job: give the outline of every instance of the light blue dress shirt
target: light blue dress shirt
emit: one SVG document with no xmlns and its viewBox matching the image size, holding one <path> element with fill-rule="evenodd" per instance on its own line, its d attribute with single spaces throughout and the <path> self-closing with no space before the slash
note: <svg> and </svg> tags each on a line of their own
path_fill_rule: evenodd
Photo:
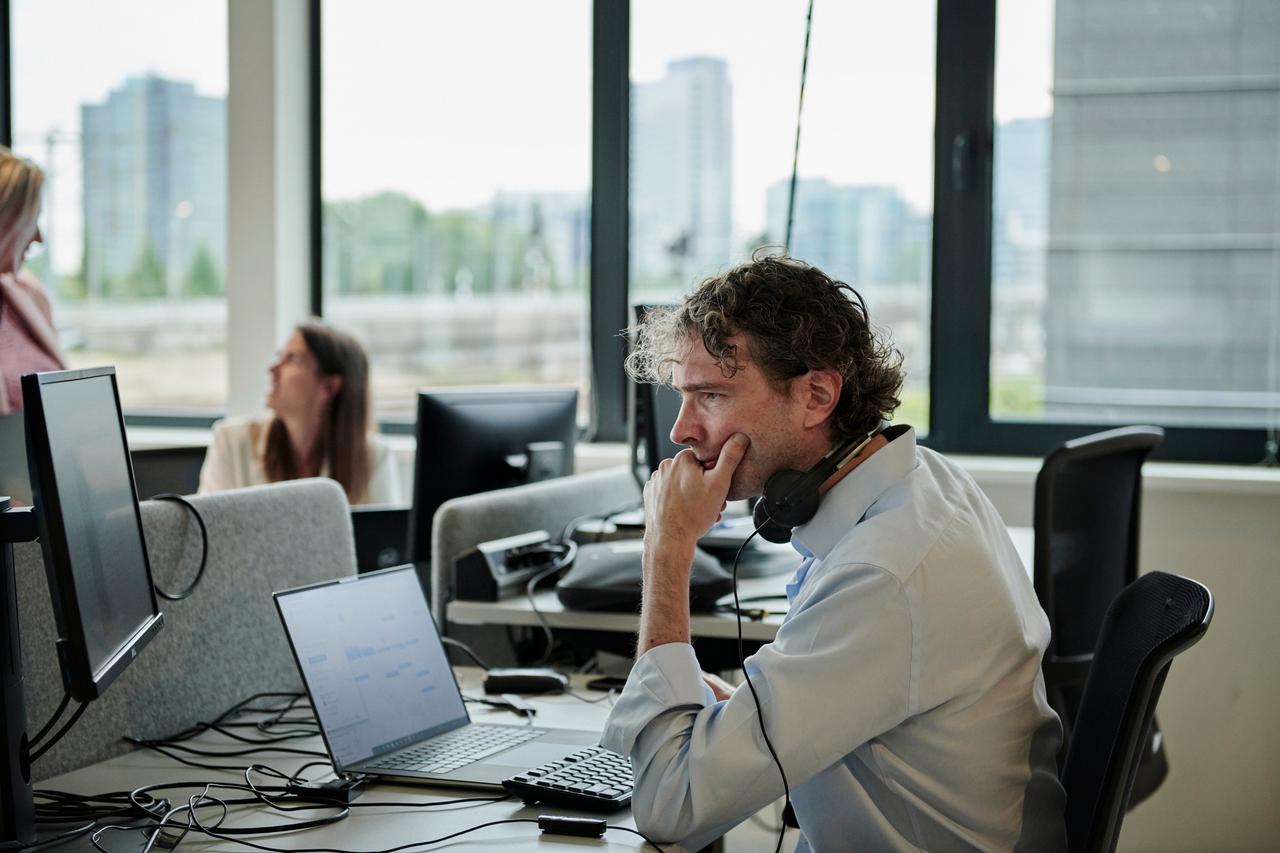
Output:
<svg viewBox="0 0 1280 853">
<path fill-rule="evenodd" d="M 834 486 L 811 521 L 793 532 L 793 543 L 806 559 L 789 591 L 793 603 L 774 641 L 746 660 L 773 743 L 784 765 L 802 835 L 799 850 L 1064 850 L 1063 796 L 1054 758 L 1061 741 L 1061 724 L 1047 703 L 1039 664 L 1049 637 L 1047 622 L 999 514 L 968 475 L 944 457 L 916 445 L 913 430 L 895 426 L 891 441 Z M 727 701 L 715 702 L 690 644 L 668 644 L 651 649 L 638 660 L 605 728 L 602 744 L 631 758 L 636 772 L 633 808 L 638 827 L 652 837 L 696 850 L 783 795 L 781 779 L 761 735 L 759 716 L 750 691 L 740 688 Z"/>
</svg>

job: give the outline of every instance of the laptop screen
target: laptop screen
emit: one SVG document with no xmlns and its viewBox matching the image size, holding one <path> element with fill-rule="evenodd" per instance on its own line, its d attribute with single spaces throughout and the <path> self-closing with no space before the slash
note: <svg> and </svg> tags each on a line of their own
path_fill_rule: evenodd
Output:
<svg viewBox="0 0 1280 853">
<path fill-rule="evenodd" d="M 341 769 L 469 722 L 462 699 L 413 567 L 405 567 L 276 594 L 276 601 L 302 675 L 333 758 Z"/>
</svg>

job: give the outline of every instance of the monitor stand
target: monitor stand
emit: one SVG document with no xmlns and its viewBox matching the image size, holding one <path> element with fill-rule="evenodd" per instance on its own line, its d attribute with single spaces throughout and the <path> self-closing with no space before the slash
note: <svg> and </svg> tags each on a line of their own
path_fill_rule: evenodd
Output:
<svg viewBox="0 0 1280 853">
<path fill-rule="evenodd" d="M 0 684 L 3 694 L 3 717 L 0 722 L 0 823 L 4 828 L 0 838 L 0 851 L 24 849 L 35 841 L 35 821 L 27 737 L 21 649 L 13 543 L 36 540 L 37 536 L 35 517 L 31 508 L 13 508 L 9 497 L 0 497 L 0 640 L 3 644 L 0 666 Z"/>
</svg>

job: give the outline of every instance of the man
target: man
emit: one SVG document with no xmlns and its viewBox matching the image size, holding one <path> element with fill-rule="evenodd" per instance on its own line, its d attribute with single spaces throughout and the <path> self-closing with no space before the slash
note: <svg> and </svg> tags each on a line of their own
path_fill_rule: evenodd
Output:
<svg viewBox="0 0 1280 853">
<path fill-rule="evenodd" d="M 702 284 L 677 310 L 648 313 L 627 366 L 636 380 L 670 382 L 683 400 L 671 439 L 688 447 L 659 466 L 645 488 L 644 586 L 636 665 L 604 731 L 603 745 L 631 757 L 636 774 L 633 807 L 638 826 L 652 837 L 697 849 L 783 795 L 782 765 L 802 835 L 800 850 L 1065 850 L 1064 795 L 1055 773 L 1061 726 L 1046 702 L 1040 664 L 1049 637 L 1047 622 L 998 513 L 962 469 L 917 444 L 911 427 L 880 428 L 897 406 L 902 380 L 901 355 L 876 338 L 860 296 L 815 268 L 785 257 L 761 257 Z M 852 460 L 822 483 L 818 513 L 793 531 L 792 543 L 804 559 L 789 590 L 790 610 L 775 639 L 745 661 L 755 694 L 704 678 L 689 642 L 688 586 L 693 547 L 729 501 L 760 494 L 769 476 L 783 469 L 809 470 L 834 448 L 853 446 L 872 436 Z"/>
</svg>

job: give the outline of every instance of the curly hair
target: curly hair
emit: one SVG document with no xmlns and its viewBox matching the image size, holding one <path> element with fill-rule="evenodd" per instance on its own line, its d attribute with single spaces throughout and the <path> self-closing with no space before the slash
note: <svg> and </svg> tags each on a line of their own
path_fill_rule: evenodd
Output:
<svg viewBox="0 0 1280 853">
<path fill-rule="evenodd" d="M 904 375 L 901 353 L 872 327 L 864 300 L 852 287 L 801 261 L 782 255 L 768 255 L 757 251 L 752 260 L 702 282 L 678 307 L 651 309 L 629 333 L 634 344 L 625 364 L 629 377 L 640 382 L 671 384 L 673 367 L 699 339 L 727 377 L 733 377 L 748 359 L 778 386 L 815 368 L 837 371 L 844 383 L 831 422 L 833 438 L 844 439 L 871 432 L 899 406 Z M 729 338 L 742 333 L 747 352 L 742 352 Z"/>
</svg>

